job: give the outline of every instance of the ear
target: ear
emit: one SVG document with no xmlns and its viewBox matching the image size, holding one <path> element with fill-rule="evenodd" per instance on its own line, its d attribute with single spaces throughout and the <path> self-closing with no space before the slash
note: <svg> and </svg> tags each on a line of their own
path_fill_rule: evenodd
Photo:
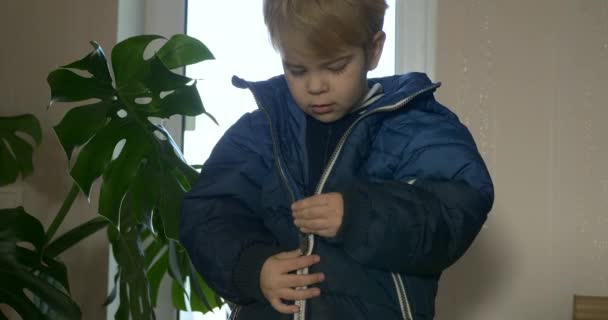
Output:
<svg viewBox="0 0 608 320">
<path fill-rule="evenodd" d="M 379 31 L 373 36 L 370 49 L 368 53 L 368 72 L 376 68 L 379 62 L 381 56 L 386 38 L 386 34 L 382 31 Z"/>
</svg>

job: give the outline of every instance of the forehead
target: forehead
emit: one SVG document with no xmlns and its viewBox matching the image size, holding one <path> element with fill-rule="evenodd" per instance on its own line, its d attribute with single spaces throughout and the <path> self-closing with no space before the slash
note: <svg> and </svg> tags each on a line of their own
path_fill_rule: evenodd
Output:
<svg viewBox="0 0 608 320">
<path fill-rule="evenodd" d="M 362 52 L 362 48 L 357 47 L 344 44 L 333 45 L 331 50 L 320 50 L 312 43 L 303 37 L 299 37 L 296 35 L 287 35 L 282 38 L 279 51 L 284 62 L 292 64 L 308 64 L 312 65 L 323 64 L 334 61 L 339 58 L 357 54 L 359 50 Z"/>
<path fill-rule="evenodd" d="M 333 31 L 328 30 L 326 31 L 311 32 L 312 30 L 308 29 L 298 28 L 294 26 L 286 25 L 279 30 L 276 39 L 276 45 L 282 55 L 289 54 L 298 54 L 304 56 L 330 57 L 334 56 L 338 53 L 353 49 L 353 44 L 342 38 Z"/>
</svg>

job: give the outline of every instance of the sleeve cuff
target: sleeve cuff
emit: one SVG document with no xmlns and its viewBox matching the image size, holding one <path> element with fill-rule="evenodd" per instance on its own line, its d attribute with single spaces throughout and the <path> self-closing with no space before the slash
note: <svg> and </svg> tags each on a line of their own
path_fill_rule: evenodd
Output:
<svg viewBox="0 0 608 320">
<path fill-rule="evenodd" d="M 356 185 L 341 192 L 344 204 L 344 211 L 342 224 L 335 237 L 328 240 L 332 243 L 339 244 L 350 243 L 353 241 L 361 242 L 361 239 L 366 239 L 370 220 L 370 216 L 372 208 L 369 196 L 366 191 L 362 189 L 360 185 Z"/>
<path fill-rule="evenodd" d="M 259 301 L 266 301 L 266 300 L 261 291 L 259 282 L 260 280 L 260 273 L 264 263 L 271 256 L 281 251 L 280 247 L 267 244 L 254 244 L 244 249 L 243 249 L 233 272 L 233 281 L 235 286 L 243 296 L 249 297 Z"/>
</svg>

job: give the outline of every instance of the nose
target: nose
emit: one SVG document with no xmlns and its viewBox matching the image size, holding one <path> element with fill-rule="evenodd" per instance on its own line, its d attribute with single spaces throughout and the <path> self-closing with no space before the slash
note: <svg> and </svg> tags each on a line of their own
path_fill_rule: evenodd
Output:
<svg viewBox="0 0 608 320">
<path fill-rule="evenodd" d="M 318 95 L 327 92 L 329 87 L 327 82 L 326 80 L 322 75 L 318 74 L 311 74 L 307 79 L 306 83 L 306 87 L 309 94 L 314 95 Z"/>
</svg>

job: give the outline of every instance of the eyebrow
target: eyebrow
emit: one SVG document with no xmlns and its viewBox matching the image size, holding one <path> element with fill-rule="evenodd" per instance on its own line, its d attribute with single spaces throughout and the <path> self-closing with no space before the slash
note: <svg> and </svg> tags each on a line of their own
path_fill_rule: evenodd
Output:
<svg viewBox="0 0 608 320">
<path fill-rule="evenodd" d="M 346 54 L 348 55 L 342 56 L 324 63 L 320 66 L 325 67 L 326 67 L 336 63 L 344 61 L 345 63 L 350 62 L 352 59 L 354 55 L 352 54 Z"/>
<path fill-rule="evenodd" d="M 352 54 L 348 54 L 323 63 L 319 66 L 324 67 L 326 67 L 339 62 L 344 61 L 349 63 L 352 59 L 354 55 Z M 284 60 L 283 63 L 286 67 L 298 69 L 299 68 L 305 68 L 304 66 L 295 64 L 289 62 Z"/>
</svg>

